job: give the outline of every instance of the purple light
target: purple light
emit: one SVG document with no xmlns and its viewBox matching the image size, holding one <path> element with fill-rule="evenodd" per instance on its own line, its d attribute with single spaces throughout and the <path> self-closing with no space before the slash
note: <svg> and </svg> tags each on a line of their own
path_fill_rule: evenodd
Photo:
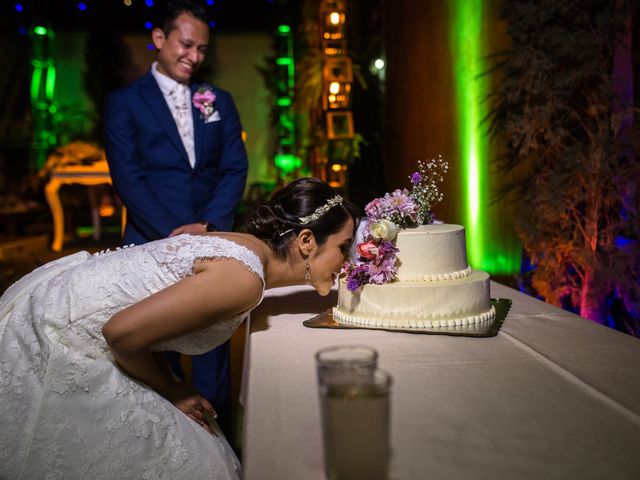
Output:
<svg viewBox="0 0 640 480">
<path fill-rule="evenodd" d="M 82 11 L 86 11 L 87 7 L 85 3 L 83 2 L 81 2 L 77 4 L 78 9 Z"/>
<path fill-rule="evenodd" d="M 23 8 L 22 4 L 18 3 L 16 4 L 15 5 L 15 10 L 18 12 L 22 12 L 24 8 Z"/>
<path fill-rule="evenodd" d="M 151 43 L 148 43 L 147 45 L 147 49 L 151 51 L 154 51 L 155 50 L 155 46 Z"/>
</svg>

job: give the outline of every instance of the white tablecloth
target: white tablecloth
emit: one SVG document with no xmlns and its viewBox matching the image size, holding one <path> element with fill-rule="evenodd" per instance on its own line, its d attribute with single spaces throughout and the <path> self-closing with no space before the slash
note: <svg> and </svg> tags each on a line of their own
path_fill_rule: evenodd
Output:
<svg viewBox="0 0 640 480">
<path fill-rule="evenodd" d="M 639 479 L 640 471 L 640 341 L 492 282 L 492 297 L 510 298 L 514 303 L 497 337 L 476 338 L 363 330 L 314 329 L 303 327 L 302 322 L 336 303 L 335 293 L 323 298 L 307 287 L 269 290 L 262 305 L 252 314 L 247 353 L 243 458 L 246 479 L 324 479 L 319 404 L 314 366 L 314 352 L 323 347 L 342 344 L 366 344 L 379 350 L 379 366 L 393 375 L 390 479 L 570 479 Z"/>
</svg>

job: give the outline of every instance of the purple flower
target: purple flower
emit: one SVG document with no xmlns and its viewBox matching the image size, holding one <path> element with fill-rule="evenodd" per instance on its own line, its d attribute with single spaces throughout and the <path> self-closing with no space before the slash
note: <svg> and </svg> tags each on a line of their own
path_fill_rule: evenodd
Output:
<svg viewBox="0 0 640 480">
<path fill-rule="evenodd" d="M 408 178 L 410 178 L 411 184 L 415 186 L 419 184 L 421 182 L 422 178 L 419 172 L 415 172 Z"/>
<path fill-rule="evenodd" d="M 379 220 L 383 217 L 384 213 L 382 202 L 381 198 L 376 198 L 366 205 L 365 212 L 370 221 L 375 221 Z"/>
<path fill-rule="evenodd" d="M 380 257 L 387 258 L 393 255 L 395 259 L 395 254 L 400 250 L 390 241 L 384 241 L 378 246 L 379 252 Z"/>
<path fill-rule="evenodd" d="M 370 274 L 369 282 L 375 284 L 382 284 L 390 282 L 394 279 L 397 272 L 395 265 L 396 258 L 394 254 L 393 258 L 388 258 L 384 259 L 380 265 L 370 264 L 369 269 L 369 276 Z"/>
<path fill-rule="evenodd" d="M 347 263 L 344 267 L 343 271 L 346 272 L 347 282 L 347 289 L 352 292 L 356 290 L 365 284 L 369 283 L 369 265 L 361 263 L 353 265 Z"/>
</svg>

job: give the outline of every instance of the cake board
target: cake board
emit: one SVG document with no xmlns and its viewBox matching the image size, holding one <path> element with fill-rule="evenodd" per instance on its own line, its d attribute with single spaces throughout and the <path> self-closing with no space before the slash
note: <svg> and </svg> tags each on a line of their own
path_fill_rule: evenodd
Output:
<svg viewBox="0 0 640 480">
<path fill-rule="evenodd" d="M 497 335 L 508 313 L 512 303 L 511 299 L 499 298 L 492 298 L 491 303 L 496 312 L 495 318 L 491 322 L 484 324 L 447 327 L 429 328 L 387 328 L 371 327 L 351 325 L 343 325 L 336 322 L 333 317 L 332 309 L 329 309 L 303 322 L 304 326 L 309 328 L 354 329 L 381 330 L 385 331 L 415 334 L 447 335 L 454 336 L 479 337 L 492 337 Z"/>
</svg>

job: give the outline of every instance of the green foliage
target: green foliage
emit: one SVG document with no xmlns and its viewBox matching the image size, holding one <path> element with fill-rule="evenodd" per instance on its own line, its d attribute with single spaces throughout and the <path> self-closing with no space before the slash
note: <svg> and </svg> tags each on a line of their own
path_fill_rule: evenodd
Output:
<svg viewBox="0 0 640 480">
<path fill-rule="evenodd" d="M 494 108 L 490 116 L 492 133 L 506 138 L 506 148 L 498 164 L 510 180 L 502 193 L 516 203 L 521 216 L 516 219 L 516 229 L 535 268 L 532 285 L 550 303 L 572 307 L 588 318 L 604 322 L 607 315 L 606 300 L 616 296 L 626 299 L 640 298 L 639 246 L 638 187 L 640 183 L 640 164 L 637 160 L 638 130 L 632 106 L 619 102 L 619 94 L 614 89 L 613 58 L 627 32 L 625 22 L 630 14 L 627 4 L 616 7 L 616 2 L 600 0 L 504 0 L 502 13 L 512 40 L 511 49 L 499 58 L 498 68 L 504 76 L 492 97 Z M 636 317 L 629 333 L 640 334 L 637 303 L 626 307 Z M 621 235 L 636 241 L 623 249 L 615 245 Z"/>
</svg>

